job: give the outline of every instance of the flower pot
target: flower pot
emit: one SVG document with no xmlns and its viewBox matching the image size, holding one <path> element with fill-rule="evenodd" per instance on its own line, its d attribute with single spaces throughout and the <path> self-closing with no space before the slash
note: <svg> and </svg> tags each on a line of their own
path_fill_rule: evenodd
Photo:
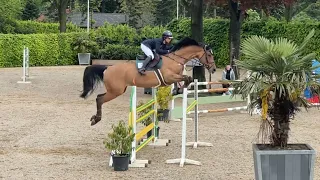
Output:
<svg viewBox="0 0 320 180">
<path fill-rule="evenodd" d="M 79 66 L 80 65 L 89 65 L 90 63 L 90 53 L 78 53 Z"/>
<path fill-rule="evenodd" d="M 169 119 L 169 109 L 163 109 L 165 110 L 161 109 L 159 109 L 157 110 L 158 116 L 158 121 L 164 121 Z"/>
<path fill-rule="evenodd" d="M 257 144 L 253 144 L 254 167 L 255 175 L 255 180 L 267 180 L 272 179 L 283 180 L 287 179 L 294 180 L 313 180 L 313 175 L 315 159 L 315 150 L 307 144 L 288 144 L 289 149 L 273 149 L 268 145 Z"/>
<path fill-rule="evenodd" d="M 128 170 L 129 165 L 130 155 L 128 154 L 125 154 L 121 155 L 114 155 L 112 156 L 113 160 L 114 171 L 124 171 Z"/>
<path fill-rule="evenodd" d="M 152 94 L 152 88 L 144 88 L 144 94 Z"/>
</svg>

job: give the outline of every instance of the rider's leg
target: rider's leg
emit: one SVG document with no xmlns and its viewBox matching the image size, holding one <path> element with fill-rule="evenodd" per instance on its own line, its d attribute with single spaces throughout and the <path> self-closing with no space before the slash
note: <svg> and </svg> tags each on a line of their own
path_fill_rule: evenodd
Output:
<svg viewBox="0 0 320 180">
<path fill-rule="evenodd" d="M 152 59 L 154 59 L 154 55 L 150 48 L 149 48 L 143 44 L 141 44 L 141 48 L 143 52 L 144 52 L 147 57 L 144 61 L 142 67 L 141 67 L 138 69 L 139 73 L 144 74 L 145 71 L 147 66 Z"/>
</svg>

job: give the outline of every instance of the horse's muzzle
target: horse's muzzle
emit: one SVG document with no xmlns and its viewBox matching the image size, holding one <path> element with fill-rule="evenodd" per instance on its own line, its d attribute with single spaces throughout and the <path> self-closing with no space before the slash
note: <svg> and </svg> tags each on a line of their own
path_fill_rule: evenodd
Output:
<svg viewBox="0 0 320 180">
<path fill-rule="evenodd" d="M 215 66 L 211 66 L 208 70 L 211 74 L 214 74 L 216 71 L 216 67 Z"/>
</svg>

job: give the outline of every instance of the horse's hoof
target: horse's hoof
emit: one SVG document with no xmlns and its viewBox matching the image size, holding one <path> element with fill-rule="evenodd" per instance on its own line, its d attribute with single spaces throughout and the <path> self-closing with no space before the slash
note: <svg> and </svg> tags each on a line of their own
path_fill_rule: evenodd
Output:
<svg viewBox="0 0 320 180">
<path fill-rule="evenodd" d="M 172 95 L 174 96 L 178 94 L 178 91 L 176 89 L 172 91 Z"/>
<path fill-rule="evenodd" d="M 92 120 L 91 122 L 91 126 L 95 125 L 96 124 L 95 120 Z"/>
<path fill-rule="evenodd" d="M 101 120 L 101 116 L 99 116 L 93 115 L 90 120 L 91 122 L 91 126 L 95 125 L 97 123 Z"/>
</svg>

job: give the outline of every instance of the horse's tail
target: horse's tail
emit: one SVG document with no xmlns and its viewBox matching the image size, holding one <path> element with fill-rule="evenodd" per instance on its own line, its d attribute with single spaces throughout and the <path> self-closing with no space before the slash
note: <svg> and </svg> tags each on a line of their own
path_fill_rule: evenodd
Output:
<svg viewBox="0 0 320 180">
<path fill-rule="evenodd" d="M 81 95 L 79 96 L 84 99 L 88 97 L 88 95 L 92 94 L 95 89 L 97 86 L 98 82 L 99 82 L 103 81 L 103 77 L 104 77 L 103 73 L 106 68 L 107 70 L 107 66 L 103 65 L 93 65 L 85 68 L 85 69 L 83 77 L 83 90 Z"/>
</svg>

